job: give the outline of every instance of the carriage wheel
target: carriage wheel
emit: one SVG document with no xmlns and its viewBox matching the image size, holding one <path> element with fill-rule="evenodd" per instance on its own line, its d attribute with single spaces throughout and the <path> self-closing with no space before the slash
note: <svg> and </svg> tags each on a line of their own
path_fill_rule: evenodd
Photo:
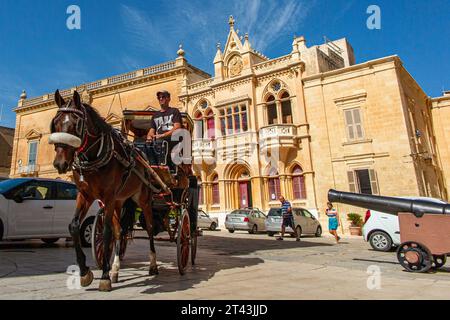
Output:
<svg viewBox="0 0 450 320">
<path fill-rule="evenodd" d="M 100 209 L 95 218 L 94 223 L 92 230 L 92 237 L 91 235 L 92 243 L 92 255 L 95 262 L 98 268 L 101 269 L 103 268 L 103 260 L 104 244 L 103 240 L 104 218 L 104 209 Z M 111 241 L 110 248 L 110 253 L 109 258 L 111 262 L 113 250 L 114 252 L 114 241 Z"/>
<path fill-rule="evenodd" d="M 399 262 L 407 271 L 414 272 L 421 272 L 419 273 L 427 272 L 432 266 L 432 256 L 429 250 L 424 246 L 418 243 L 414 242 L 405 242 L 400 245 L 397 251 L 397 257 Z"/>
<path fill-rule="evenodd" d="M 433 255 L 433 258 L 432 267 L 436 269 L 440 268 L 445 265 L 446 261 L 446 255 Z"/>
<path fill-rule="evenodd" d="M 197 230 L 195 230 L 191 236 L 191 264 L 194 265 L 195 265 L 196 254 L 197 250 L 197 242 L 198 238 L 197 234 Z"/>
<path fill-rule="evenodd" d="M 189 213 L 185 208 L 182 212 L 181 220 L 178 226 L 177 245 L 177 256 L 178 268 L 180 275 L 184 275 L 188 263 L 189 257 L 190 235 L 190 226 Z"/>
</svg>

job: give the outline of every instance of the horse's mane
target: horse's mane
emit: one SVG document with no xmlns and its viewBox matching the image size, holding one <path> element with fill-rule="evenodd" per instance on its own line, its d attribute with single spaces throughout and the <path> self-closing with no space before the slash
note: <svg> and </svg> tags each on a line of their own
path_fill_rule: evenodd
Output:
<svg viewBox="0 0 450 320">
<path fill-rule="evenodd" d="M 113 129 L 111 125 L 106 122 L 99 114 L 97 110 L 88 104 L 84 103 L 82 104 L 85 108 L 88 116 L 95 125 L 95 129 L 100 131 L 104 133 L 110 133 Z"/>
</svg>

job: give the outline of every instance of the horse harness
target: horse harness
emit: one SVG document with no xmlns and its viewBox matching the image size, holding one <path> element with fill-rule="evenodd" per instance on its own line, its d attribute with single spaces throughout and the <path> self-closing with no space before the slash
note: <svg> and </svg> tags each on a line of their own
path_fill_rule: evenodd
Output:
<svg viewBox="0 0 450 320">
<path fill-rule="evenodd" d="M 95 171 L 107 165 L 113 157 L 123 166 L 126 168 L 122 178 L 121 185 L 117 193 L 121 192 L 132 173 L 139 177 L 141 181 L 145 183 L 154 193 L 162 192 L 154 186 L 148 176 L 148 168 L 146 168 L 144 175 L 136 169 L 136 157 L 143 157 L 138 153 L 142 152 L 132 144 L 127 141 L 116 129 L 112 129 L 110 133 L 106 133 L 102 132 L 100 137 L 90 133 L 86 125 L 87 120 L 86 109 L 83 104 L 82 111 L 76 108 L 64 107 L 59 108 L 58 113 L 71 113 L 78 119 L 75 127 L 76 133 L 82 142 L 81 146 L 75 151 L 73 169 L 80 173 L 80 181 L 84 181 L 83 172 L 90 172 Z M 97 143 L 100 143 L 99 151 L 97 153 L 97 159 L 93 161 L 88 159 L 87 152 L 93 148 Z M 121 156 L 119 152 L 115 149 L 114 136 L 122 152 L 126 156 Z M 97 138 L 94 143 L 87 147 L 89 137 L 93 138 Z M 51 125 L 51 133 L 55 132 L 54 120 Z M 164 185 L 162 185 L 163 190 L 168 188 Z"/>
</svg>

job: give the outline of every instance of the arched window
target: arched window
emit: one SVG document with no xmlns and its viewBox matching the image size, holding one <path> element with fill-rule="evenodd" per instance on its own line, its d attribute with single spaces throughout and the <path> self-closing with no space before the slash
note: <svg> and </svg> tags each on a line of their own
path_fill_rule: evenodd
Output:
<svg viewBox="0 0 450 320">
<path fill-rule="evenodd" d="M 215 205 L 219 205 L 220 203 L 220 195 L 219 186 L 218 177 L 216 174 L 215 176 L 212 183 L 212 204 Z"/>
<path fill-rule="evenodd" d="M 207 133 L 207 137 L 210 139 L 215 139 L 215 123 L 214 114 L 212 110 L 210 108 L 206 113 L 205 118 Z"/>
<path fill-rule="evenodd" d="M 199 105 L 199 109 L 194 113 L 194 119 L 195 123 L 194 127 L 195 135 L 195 139 L 202 139 L 204 138 L 215 139 L 215 116 L 212 110 L 210 109 L 207 101 L 203 100 Z"/>
<path fill-rule="evenodd" d="M 302 168 L 299 166 L 295 166 L 292 173 L 292 177 L 293 191 L 294 199 L 298 200 L 301 199 L 306 199 L 307 196 L 306 193 L 305 179 L 304 177 Z"/>
<path fill-rule="evenodd" d="M 202 139 L 204 135 L 203 124 L 203 116 L 201 112 L 199 111 L 197 111 L 194 115 L 194 129 L 195 139 Z"/>
<path fill-rule="evenodd" d="M 269 178 L 268 182 L 269 190 L 269 197 L 270 201 L 275 201 L 279 198 L 281 194 L 280 185 L 280 180 L 278 175 L 278 171 L 274 168 L 270 168 L 272 169 L 269 172 Z"/>
<path fill-rule="evenodd" d="M 282 119 L 282 123 L 285 124 L 291 124 L 293 123 L 290 96 L 288 92 L 284 92 L 281 96 L 281 105 Z"/>
<path fill-rule="evenodd" d="M 269 125 L 278 124 L 278 120 L 277 109 L 275 99 L 276 98 L 272 95 L 271 95 L 266 99 L 267 107 L 267 111 L 268 123 Z"/>
</svg>

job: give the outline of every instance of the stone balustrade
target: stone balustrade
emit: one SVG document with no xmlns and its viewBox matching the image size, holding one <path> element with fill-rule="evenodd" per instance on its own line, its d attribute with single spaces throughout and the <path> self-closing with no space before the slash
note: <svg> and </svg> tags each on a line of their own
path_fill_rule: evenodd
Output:
<svg viewBox="0 0 450 320">
<path fill-rule="evenodd" d="M 176 67 L 175 61 L 170 61 L 165 63 L 153 66 L 135 71 L 123 74 L 110 77 L 103 80 L 100 80 L 89 83 L 83 84 L 76 87 L 77 91 L 83 91 L 84 89 L 91 90 L 128 81 L 128 80 L 150 75 L 170 70 Z M 23 101 L 22 105 L 19 104 L 19 107 L 26 107 L 36 105 L 43 102 L 49 99 L 53 99 L 54 95 L 52 94 L 48 94 L 30 99 L 27 99 Z M 72 92 L 73 89 L 67 89 L 59 91 L 62 96 L 69 96 Z"/>
</svg>

